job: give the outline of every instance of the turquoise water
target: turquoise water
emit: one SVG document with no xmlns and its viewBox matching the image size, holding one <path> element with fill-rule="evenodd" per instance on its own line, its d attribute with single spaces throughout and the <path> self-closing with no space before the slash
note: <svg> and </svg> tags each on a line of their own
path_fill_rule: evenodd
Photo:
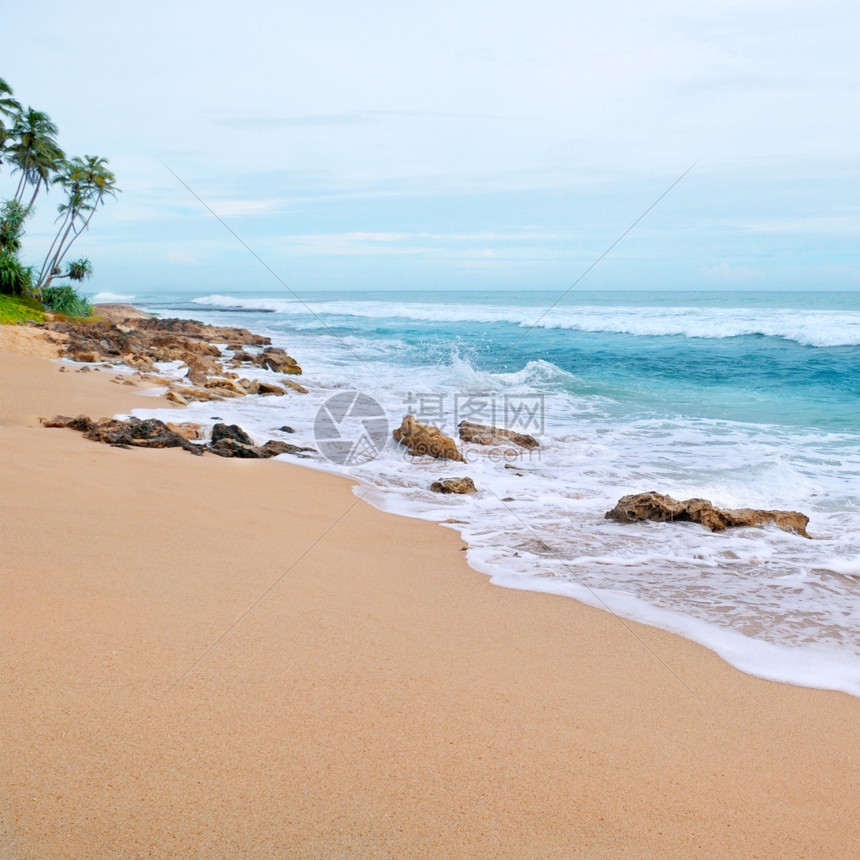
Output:
<svg viewBox="0 0 860 860">
<path fill-rule="evenodd" d="M 442 522 L 453 519 L 469 544 L 469 562 L 502 585 L 565 594 L 620 614 L 673 630 L 707 645 L 744 671 L 774 679 L 860 694 L 860 293 L 572 293 L 551 309 L 558 293 L 330 293 L 304 297 L 306 305 L 281 292 L 244 289 L 232 295 L 138 296 L 135 301 L 161 313 L 239 325 L 268 334 L 303 364 L 309 396 L 244 399 L 217 404 L 217 416 L 241 424 L 262 439 L 275 437 L 285 422 L 296 428 L 295 440 L 315 446 L 314 417 L 329 397 L 348 388 L 378 401 L 393 429 L 408 411 L 454 435 L 462 418 L 504 424 L 537 435 L 541 449 L 505 463 L 503 453 L 466 445 L 467 467 L 408 457 L 391 441 L 371 459 L 346 465 L 318 460 L 316 466 L 351 475 L 378 507 Z M 810 516 L 810 541 L 774 528 L 734 530 L 717 535 L 691 524 L 615 524 L 603 518 L 620 496 L 649 489 L 681 498 L 705 497 L 722 506 L 799 510 Z M 481 492 L 475 497 L 442 498 L 428 491 L 430 481 L 461 472 L 474 478 Z M 213 406 L 191 406 L 189 418 L 212 424 Z"/>
</svg>

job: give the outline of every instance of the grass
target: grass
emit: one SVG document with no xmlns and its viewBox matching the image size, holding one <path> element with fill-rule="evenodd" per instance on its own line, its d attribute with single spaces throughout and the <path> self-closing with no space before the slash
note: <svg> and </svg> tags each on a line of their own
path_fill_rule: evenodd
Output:
<svg viewBox="0 0 860 860">
<path fill-rule="evenodd" d="M 0 295 L 0 324 L 15 324 L 21 322 L 40 322 L 46 319 L 40 303 L 34 298 L 18 296 Z"/>
</svg>

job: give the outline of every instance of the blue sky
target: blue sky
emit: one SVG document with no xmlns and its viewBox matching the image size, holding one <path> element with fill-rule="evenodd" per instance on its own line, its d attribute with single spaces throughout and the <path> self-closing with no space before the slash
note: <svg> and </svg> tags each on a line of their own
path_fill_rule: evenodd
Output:
<svg viewBox="0 0 860 860">
<path fill-rule="evenodd" d="M 322 289 L 565 289 L 692 164 L 697 165 L 582 282 L 582 289 L 859 289 L 860 274 L 860 63 L 856 60 L 860 7 L 848 2 L 675 2 L 581 4 L 556 2 L 362 2 L 141 3 L 32 1 L 5 9 L 1 73 L 20 100 L 52 115 L 67 153 L 107 156 L 124 192 L 101 211 L 78 247 L 96 266 L 90 291 L 138 294 L 155 290 L 216 292 L 278 288 L 273 278 L 171 174 L 165 163 L 299 294 Z M 26 250 L 34 260 L 47 243 L 58 192 L 41 199 Z M 5 169 L 0 175 L 0 195 L 14 183 Z"/>
</svg>

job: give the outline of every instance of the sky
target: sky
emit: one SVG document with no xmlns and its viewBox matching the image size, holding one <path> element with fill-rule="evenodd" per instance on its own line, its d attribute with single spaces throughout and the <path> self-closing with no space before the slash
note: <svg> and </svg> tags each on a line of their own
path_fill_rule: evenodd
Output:
<svg viewBox="0 0 860 860">
<path fill-rule="evenodd" d="M 860 7 L 856 3 L 722 0 L 580 3 L 558 0 L 433 2 L 188 2 L 29 1 L 3 9 L 0 72 L 21 102 L 48 113 L 60 129 L 59 141 L 68 154 L 106 156 L 123 192 L 104 206 L 74 249 L 94 262 L 89 293 L 256 292 L 284 289 L 258 258 L 298 295 L 322 290 L 567 289 L 622 236 L 621 240 L 577 285 L 578 289 L 758 290 L 860 290 Z M 61 192 L 39 198 L 24 253 L 31 261 L 42 260 Z M 12 194 L 15 178 L 0 167 L 0 197 Z"/>
</svg>

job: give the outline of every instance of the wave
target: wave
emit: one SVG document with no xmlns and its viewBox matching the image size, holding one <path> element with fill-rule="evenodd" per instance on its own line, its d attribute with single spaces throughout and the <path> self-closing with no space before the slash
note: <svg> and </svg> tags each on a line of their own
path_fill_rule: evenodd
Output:
<svg viewBox="0 0 860 860">
<path fill-rule="evenodd" d="M 508 323 L 524 328 L 558 329 L 597 333 L 611 333 L 645 337 L 678 337 L 704 339 L 722 339 L 745 336 L 761 336 L 785 339 L 802 345 L 822 348 L 860 345 L 860 311 L 842 310 L 810 310 L 759 308 L 655 307 L 628 306 L 563 308 L 550 310 L 535 306 L 463 304 L 435 304 L 415 302 L 351 301 L 318 301 L 305 305 L 299 301 L 265 298 L 241 298 L 215 294 L 195 299 L 194 303 L 202 306 L 305 315 L 310 312 L 320 317 L 338 316 L 376 320 L 403 320 L 436 323 Z"/>
<path fill-rule="evenodd" d="M 92 301 L 97 302 L 111 302 L 130 301 L 135 298 L 135 294 L 120 294 L 108 291 L 104 291 L 96 294 L 92 297 Z"/>
</svg>

